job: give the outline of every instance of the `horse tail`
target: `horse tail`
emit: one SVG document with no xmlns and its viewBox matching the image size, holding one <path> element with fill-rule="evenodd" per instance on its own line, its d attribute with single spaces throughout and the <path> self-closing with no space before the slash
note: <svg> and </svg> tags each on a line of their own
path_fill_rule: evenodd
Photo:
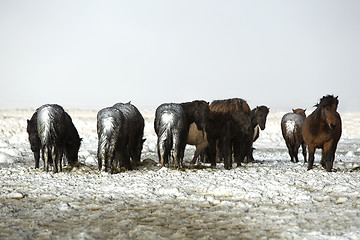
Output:
<svg viewBox="0 0 360 240">
<path fill-rule="evenodd" d="M 158 145 L 160 157 L 160 161 L 164 161 L 162 164 L 162 165 L 167 163 L 171 154 L 171 150 L 173 146 L 174 141 L 173 140 L 174 135 L 172 129 L 170 128 L 165 128 L 167 129 L 162 129 L 162 130 L 159 135 L 158 140 Z"/>
<path fill-rule="evenodd" d="M 55 131 L 53 122 L 50 120 L 52 119 L 50 107 L 48 106 L 39 110 L 37 119 L 38 135 L 40 139 L 42 147 L 48 144 L 56 137 L 56 133 Z"/>
<path fill-rule="evenodd" d="M 37 110 L 37 128 L 39 137 L 43 146 L 46 144 L 50 144 L 54 145 L 57 137 L 61 137 L 63 133 L 65 120 L 65 116 L 63 108 L 57 105 L 44 105 Z"/>
<path fill-rule="evenodd" d="M 286 139 L 287 139 L 288 144 L 294 148 L 296 146 L 297 142 L 297 136 L 300 129 L 298 129 L 298 127 L 295 121 L 293 120 L 289 120 L 285 122 Z"/>
<path fill-rule="evenodd" d="M 114 118 L 109 117 L 107 118 L 101 119 L 100 124 L 100 128 L 101 128 L 98 135 L 99 139 L 98 140 L 98 157 L 99 171 L 103 168 L 108 169 L 109 165 L 108 161 L 112 159 L 114 155 L 115 151 L 115 147 L 117 138 L 116 123 Z"/>
</svg>

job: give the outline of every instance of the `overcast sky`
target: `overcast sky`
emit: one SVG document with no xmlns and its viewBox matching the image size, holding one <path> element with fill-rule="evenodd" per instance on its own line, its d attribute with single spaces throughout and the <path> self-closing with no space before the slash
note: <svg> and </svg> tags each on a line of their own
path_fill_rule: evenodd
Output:
<svg viewBox="0 0 360 240">
<path fill-rule="evenodd" d="M 83 107 L 100 108 L 119 102 L 131 101 L 138 106 L 157 106 L 165 102 L 180 102 L 202 99 L 209 101 L 237 97 L 247 100 L 250 106 L 265 105 L 274 110 L 288 110 L 299 107 L 310 109 L 325 94 L 339 95 L 340 111 L 360 110 L 360 1 L 338 0 L 261 1 L 191 0 L 170 1 L 166 0 L 145 1 L 103 1 L 0 0 L 0 107 L 37 107 L 46 103 L 57 103 L 66 107 Z"/>
</svg>

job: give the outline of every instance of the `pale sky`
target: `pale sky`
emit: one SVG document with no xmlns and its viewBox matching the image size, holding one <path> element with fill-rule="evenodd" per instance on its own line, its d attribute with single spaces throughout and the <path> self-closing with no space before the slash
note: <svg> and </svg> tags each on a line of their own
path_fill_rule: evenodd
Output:
<svg viewBox="0 0 360 240">
<path fill-rule="evenodd" d="M 99 108 L 112 105 L 117 102 L 127 102 L 131 100 L 136 106 L 157 106 L 165 102 L 182 102 L 200 99 L 209 101 L 237 97 L 246 99 L 252 109 L 257 105 L 266 105 L 274 110 L 289 110 L 300 107 L 310 109 L 325 94 L 339 95 L 339 111 L 360 111 L 360 1 L 339 0 L 249 1 L 204 0 L 174 1 L 163 0 L 125 1 L 110 1 L 0 0 L 0 108 L 38 107 L 46 103 L 57 103 L 66 107 L 76 107 Z"/>
</svg>

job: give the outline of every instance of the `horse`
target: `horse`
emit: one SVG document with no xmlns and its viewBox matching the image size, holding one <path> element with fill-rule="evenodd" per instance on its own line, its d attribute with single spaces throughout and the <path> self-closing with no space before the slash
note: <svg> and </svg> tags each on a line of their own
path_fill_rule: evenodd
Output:
<svg viewBox="0 0 360 240">
<path fill-rule="evenodd" d="M 316 109 L 304 120 L 302 128 L 302 134 L 305 142 L 308 146 L 309 157 L 308 160 L 308 170 L 312 169 L 314 161 L 314 155 L 316 148 L 322 149 L 322 155 L 321 164 L 328 172 L 332 171 L 335 154 L 338 142 L 341 136 L 342 130 L 342 124 L 340 115 L 337 111 L 338 103 L 339 103 L 338 98 L 331 95 L 326 95 L 321 98 L 319 103 L 315 105 Z"/>
<path fill-rule="evenodd" d="M 251 123 L 250 114 L 251 110 L 245 100 L 238 98 L 232 98 L 234 99 L 218 100 L 213 101 L 210 105 L 210 111 L 206 126 L 206 132 L 209 145 L 209 158 L 212 166 L 216 167 L 216 155 L 217 143 L 220 154 L 224 159 L 224 165 L 225 169 L 231 169 L 232 163 L 232 149 L 234 152 L 235 161 L 239 167 L 243 159 L 250 154 L 253 138 L 253 128 Z"/>
<path fill-rule="evenodd" d="M 161 167 L 169 163 L 169 159 L 172 157 L 174 161 L 175 168 L 179 168 L 183 166 L 183 159 L 189 130 L 191 123 L 195 122 L 198 129 L 204 131 L 208 112 L 209 112 L 209 106 L 208 102 L 196 100 L 196 101 L 181 103 L 180 104 L 174 103 L 166 103 L 162 104 L 157 108 L 155 113 L 154 128 L 158 137 L 157 146 L 158 154 Z"/>
<path fill-rule="evenodd" d="M 304 164 L 306 161 L 306 145 L 303 139 L 302 132 L 302 127 L 305 117 L 306 119 L 305 109 L 292 109 L 293 113 L 287 113 L 282 117 L 281 122 L 281 128 L 283 137 L 286 143 L 291 160 L 291 162 L 298 162 L 298 150 L 301 144 L 302 148 L 302 152 L 304 157 Z"/>
<path fill-rule="evenodd" d="M 35 168 L 39 168 L 40 151 L 41 151 L 44 164 L 44 170 L 48 172 L 49 170 L 49 165 L 52 163 L 54 173 L 62 171 L 62 159 L 64 152 L 70 166 L 75 166 L 78 161 L 78 153 L 81 143 L 81 139 L 73 123 L 71 118 L 64 110 L 61 106 L 54 104 L 47 104 L 38 108 L 32 116 L 30 120 L 27 120 L 27 130 L 32 152 L 33 150 L 35 161 Z"/>
<path fill-rule="evenodd" d="M 129 131 L 129 137 L 127 147 L 128 145 L 128 151 L 134 165 L 136 166 L 140 163 L 141 153 L 143 147 L 143 143 L 147 140 L 143 139 L 144 125 L 145 127 L 144 119 L 139 110 L 133 105 L 130 102 L 125 104 L 123 103 L 117 103 L 113 106 L 122 112 L 125 118 L 128 123 Z"/>
<path fill-rule="evenodd" d="M 253 142 L 254 142 L 258 139 L 259 135 L 259 129 L 264 130 L 265 128 L 267 117 L 268 114 L 270 109 L 268 107 L 264 106 L 257 106 L 256 108 L 252 109 L 251 114 L 251 120 L 252 124 L 254 127 L 254 133 Z"/>
<path fill-rule="evenodd" d="M 270 109 L 268 107 L 264 106 L 257 106 L 256 108 L 252 109 L 251 114 L 251 122 L 254 128 L 253 144 L 258 138 L 260 133 L 260 129 L 262 130 L 266 129 L 265 128 L 267 117 L 268 114 Z M 252 147 L 250 155 L 248 157 L 247 162 L 249 162 L 254 161 L 253 154 L 253 149 Z"/>
<path fill-rule="evenodd" d="M 130 157 L 127 144 L 128 140 L 129 130 L 127 122 L 123 113 L 118 109 L 114 107 L 107 107 L 100 110 L 97 115 L 97 123 L 98 145 L 97 157 L 98 159 L 98 167 L 99 171 L 104 170 L 107 172 L 115 173 L 120 172 L 122 167 L 131 170 Z"/>
<path fill-rule="evenodd" d="M 191 160 L 191 164 L 195 164 L 195 163 L 197 159 L 203 152 L 206 148 L 208 145 L 207 137 L 206 136 L 206 132 L 199 130 L 198 129 L 195 123 L 192 123 L 190 126 L 188 135 L 187 144 L 192 145 L 194 145 L 196 148 L 193 159 Z"/>
</svg>

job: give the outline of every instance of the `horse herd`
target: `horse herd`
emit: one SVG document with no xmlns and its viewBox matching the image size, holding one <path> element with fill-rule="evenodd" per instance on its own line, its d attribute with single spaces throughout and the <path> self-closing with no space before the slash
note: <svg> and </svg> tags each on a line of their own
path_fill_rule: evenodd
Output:
<svg viewBox="0 0 360 240">
<path fill-rule="evenodd" d="M 253 161 L 253 144 L 259 136 L 259 128 L 264 131 L 269 108 L 265 106 L 261 106 L 251 109 L 245 100 L 238 98 L 222 100 L 217 100 L 210 103 L 198 100 L 179 104 L 173 103 L 162 104 L 157 108 L 155 113 L 154 128 L 157 135 L 157 152 L 161 166 L 174 167 L 178 169 L 184 167 L 183 161 L 186 144 L 196 145 L 196 150 L 191 163 L 195 164 L 199 156 L 205 161 L 210 162 L 212 166 L 216 166 L 217 162 L 224 161 L 224 169 L 231 169 L 234 160 L 238 167 L 243 162 Z M 143 138 L 144 126 L 144 119 L 137 108 L 130 103 L 118 103 L 100 110 L 97 115 L 98 147 L 97 151 L 98 169 L 113 173 L 117 173 L 124 170 L 131 170 L 139 164 L 143 144 L 146 139 Z M 309 171 L 313 166 L 315 149 L 319 148 L 323 150 L 321 164 L 328 171 L 332 170 L 337 144 L 341 135 L 341 119 L 337 111 L 338 99 L 330 95 L 322 97 L 313 113 L 306 118 L 305 110 L 297 109 L 290 113 L 284 115 L 281 122 L 281 129 L 292 161 L 298 162 L 298 149 L 301 144 L 303 150 L 304 158 L 306 163 L 306 145 L 309 151 L 308 166 Z M 70 117 L 61 106 L 54 104 L 47 104 L 38 108 L 27 123 L 27 130 L 31 147 L 35 160 L 35 168 L 39 168 L 40 152 L 44 165 L 44 170 L 48 172 L 52 164 L 53 172 L 62 171 L 62 159 L 64 154 L 69 165 L 74 167 L 77 163 L 81 139 Z"/>
</svg>

